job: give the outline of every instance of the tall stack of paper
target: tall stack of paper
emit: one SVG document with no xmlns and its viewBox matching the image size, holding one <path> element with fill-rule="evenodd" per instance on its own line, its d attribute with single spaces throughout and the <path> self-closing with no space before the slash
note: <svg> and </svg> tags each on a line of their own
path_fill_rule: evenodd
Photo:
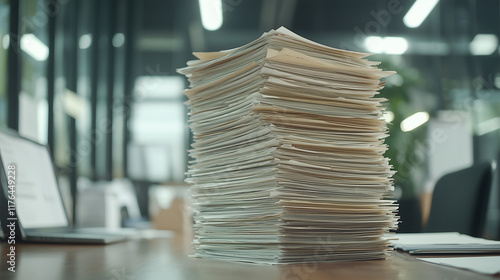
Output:
<svg viewBox="0 0 500 280">
<path fill-rule="evenodd" d="M 194 135 L 187 181 L 191 184 L 194 213 L 195 250 L 197 256 L 252 262 L 277 263 L 376 259 L 385 257 L 389 250 L 387 241 L 380 237 L 397 226 L 395 201 L 385 199 L 387 193 L 392 192 L 391 166 L 383 155 L 387 148 L 383 143 L 387 128 L 381 117 L 382 98 L 374 97 L 384 84 L 379 80 L 393 73 L 377 69 L 377 63 L 363 59 L 367 54 L 334 49 L 305 39 L 283 28 L 263 34 L 256 40 L 239 48 L 215 53 L 195 53 L 199 60 L 187 62 L 189 66 L 178 71 L 188 77 L 191 85 L 185 92 L 189 99 L 190 115 L 189 124 Z"/>
</svg>

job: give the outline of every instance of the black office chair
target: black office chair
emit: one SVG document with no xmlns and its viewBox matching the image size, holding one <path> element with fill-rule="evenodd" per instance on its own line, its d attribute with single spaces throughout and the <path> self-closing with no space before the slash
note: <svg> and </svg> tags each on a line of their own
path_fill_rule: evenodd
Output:
<svg viewBox="0 0 500 280">
<path fill-rule="evenodd" d="M 427 232 L 457 232 L 477 237 L 482 237 L 484 231 L 489 198 L 496 166 L 496 162 L 493 161 L 474 165 L 471 167 L 447 174 L 440 178 L 436 184 L 434 189 L 430 213 L 427 224 L 423 230 Z"/>
</svg>

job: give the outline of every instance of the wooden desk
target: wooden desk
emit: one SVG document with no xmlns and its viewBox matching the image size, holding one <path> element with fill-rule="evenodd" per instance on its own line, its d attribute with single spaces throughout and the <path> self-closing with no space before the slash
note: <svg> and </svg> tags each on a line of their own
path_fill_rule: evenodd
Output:
<svg viewBox="0 0 500 280">
<path fill-rule="evenodd" d="M 194 259 L 187 257 L 190 246 L 188 241 L 178 238 L 169 239 L 144 239 L 109 245 L 66 245 L 44 244 L 16 244 L 16 273 L 8 272 L 7 255 L 9 247 L 5 242 L 0 244 L 1 257 L 0 272 L 0 279 L 51 279 L 68 279 L 77 280 L 81 279 L 130 280 L 154 279 L 177 280 L 249 280 L 315 280 L 338 279 L 416 279 L 420 280 L 435 279 L 449 280 L 472 279 L 493 279 L 493 277 L 463 270 L 436 265 L 418 261 L 414 257 L 402 252 L 396 252 L 387 260 L 338 263 L 329 264 L 289 265 L 278 266 L 247 264 L 203 259 Z"/>
</svg>

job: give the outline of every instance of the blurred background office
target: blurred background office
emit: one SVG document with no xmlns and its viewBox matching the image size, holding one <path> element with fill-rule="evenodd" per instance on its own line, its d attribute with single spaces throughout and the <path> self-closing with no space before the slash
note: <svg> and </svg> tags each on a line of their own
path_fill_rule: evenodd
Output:
<svg viewBox="0 0 500 280">
<path fill-rule="evenodd" d="M 391 135 L 387 139 L 390 149 L 387 155 L 398 172 L 395 176 L 396 196 L 401 201 L 402 231 L 421 231 L 429 213 L 430 197 L 437 182 L 443 175 L 486 161 L 499 159 L 500 153 L 500 1 L 379 0 L 373 1 L 349 0 L 182 0 L 0 0 L 0 126 L 17 130 L 20 134 L 49 145 L 52 151 L 67 209 L 77 224 L 86 225 L 84 221 L 99 214 L 91 212 L 89 205 L 105 204 L 121 193 L 131 194 L 122 201 L 136 200 L 136 207 L 119 208 L 120 226 L 133 219 L 150 219 L 175 224 L 180 220 L 172 217 L 184 211 L 163 205 L 161 199 L 182 203 L 185 187 L 183 180 L 189 159 L 186 152 L 191 141 L 182 91 L 189 84 L 175 71 L 193 58 L 191 51 L 215 51 L 237 47 L 257 38 L 264 32 L 283 25 L 300 35 L 329 46 L 373 53 L 372 59 L 382 61 L 381 68 L 399 72 L 389 78 L 381 95 L 390 99 L 385 116 Z M 492 191 L 488 196 L 486 220 L 482 236 L 499 239 L 500 222 L 498 182 L 493 175 Z M 162 207 L 174 211 L 163 218 L 155 218 Z M 95 225 L 110 225 L 105 221 L 97 221 Z"/>
</svg>

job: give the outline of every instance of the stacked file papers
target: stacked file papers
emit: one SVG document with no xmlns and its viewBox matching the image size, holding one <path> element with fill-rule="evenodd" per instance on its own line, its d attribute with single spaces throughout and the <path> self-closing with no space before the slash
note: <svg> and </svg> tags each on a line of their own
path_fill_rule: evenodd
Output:
<svg viewBox="0 0 500 280">
<path fill-rule="evenodd" d="M 412 233 L 396 234 L 391 242 L 394 248 L 407 251 L 411 254 L 466 254 L 489 253 L 500 253 L 500 241 L 496 241 L 473 237 L 455 232 L 447 232 L 443 233 Z"/>
<path fill-rule="evenodd" d="M 188 77 L 191 87 L 184 91 L 190 111 L 189 125 L 193 134 L 194 142 L 189 152 L 192 159 L 187 173 L 194 213 L 194 242 L 197 256 L 249 262 L 278 263 L 363 260 L 384 258 L 391 249 L 382 235 L 397 227 L 396 204 L 391 199 L 393 170 L 384 154 L 387 148 L 383 143 L 387 133 L 386 123 L 381 119 L 384 99 L 375 97 L 385 84 L 380 79 L 393 73 L 376 68 L 379 63 L 364 59 L 366 54 L 331 48 L 303 38 L 283 28 L 265 33 L 256 40 L 236 49 L 210 53 L 194 53 L 198 60 L 188 62 L 188 67 L 177 70 Z"/>
</svg>

